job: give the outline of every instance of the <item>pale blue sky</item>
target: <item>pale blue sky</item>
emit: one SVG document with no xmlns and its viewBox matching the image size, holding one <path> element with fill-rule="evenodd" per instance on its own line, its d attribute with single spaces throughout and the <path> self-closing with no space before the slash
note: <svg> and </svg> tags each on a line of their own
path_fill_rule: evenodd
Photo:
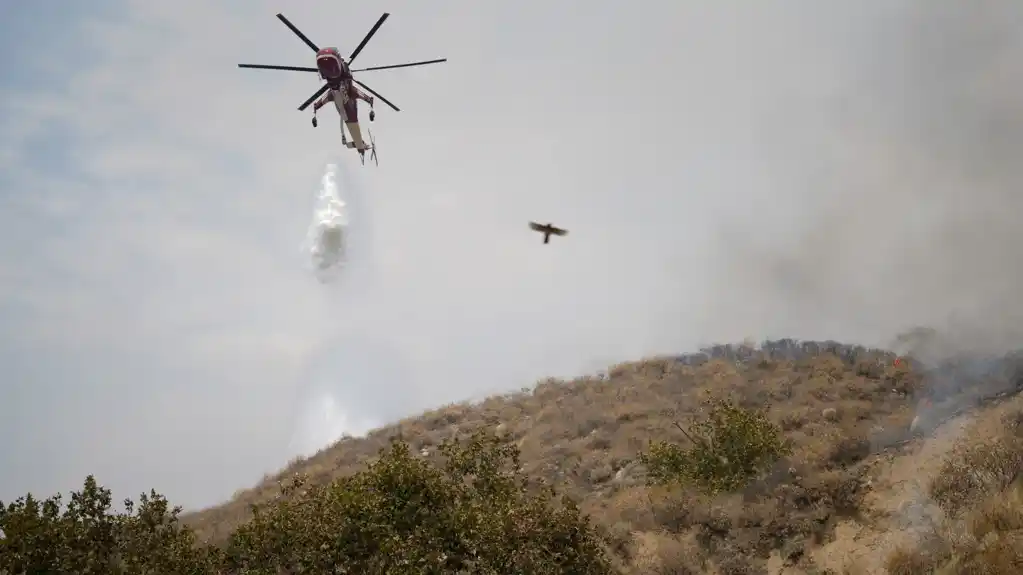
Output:
<svg viewBox="0 0 1023 575">
<path fill-rule="evenodd" d="M 1017 231 L 1020 67 L 1018 31 L 1023 5 L 1007 0 L 972 11 L 950 0 L 828 3 L 790 0 L 757 3 L 530 0 L 498 4 L 466 0 L 370 2 L 256 0 L 88 3 L 55 1 L 0 4 L 0 365 L 4 366 L 0 399 L 0 498 L 72 488 L 91 472 L 123 497 L 153 487 L 188 507 L 215 503 L 287 462 L 308 403 L 329 394 L 355 424 L 382 422 L 441 403 L 524 386 L 545 375 L 569 375 L 645 354 L 683 352 L 706 342 L 782 336 L 815 336 L 875 343 L 917 322 L 1000 320 L 998 334 L 1016 327 L 1016 316 L 1003 311 L 1021 289 Z M 238 62 L 310 65 L 311 52 L 273 16 L 281 10 L 314 41 L 349 52 L 384 9 L 393 14 L 357 61 L 366 66 L 446 56 L 448 64 L 359 76 L 404 110 L 380 109 L 374 131 L 381 148 L 380 168 L 360 168 L 350 154 L 339 154 L 336 117 L 328 109 L 316 131 L 295 107 L 318 87 L 313 75 L 238 70 Z M 314 281 L 300 247 L 326 163 L 340 161 L 348 193 L 360 196 L 364 230 L 371 230 L 373 274 L 358 295 Z M 544 247 L 525 226 L 530 219 L 563 223 L 572 233 Z"/>
</svg>

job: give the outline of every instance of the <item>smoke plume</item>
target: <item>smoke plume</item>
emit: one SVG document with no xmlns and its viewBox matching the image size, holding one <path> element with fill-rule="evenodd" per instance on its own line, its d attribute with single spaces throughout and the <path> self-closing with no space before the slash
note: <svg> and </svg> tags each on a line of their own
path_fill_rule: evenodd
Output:
<svg viewBox="0 0 1023 575">
<path fill-rule="evenodd" d="M 791 218 L 735 221 L 723 231 L 715 259 L 715 304 L 707 324 L 719 323 L 725 337 L 762 336 L 835 337 L 888 345 L 894 335 L 920 325 L 941 331 L 945 346 L 990 353 L 1017 347 L 1023 342 L 1023 228 L 1018 223 L 1023 203 L 1023 161 L 1023 3 L 1008 1 L 969 3 L 940 0 L 886 4 L 845 10 L 842 25 L 857 28 L 854 41 L 830 62 L 831 85 L 841 87 L 809 98 L 791 97 L 755 128 L 771 168 L 766 186 L 779 192 L 774 202 L 791 207 Z M 824 82 L 808 69 L 802 85 L 785 87 L 792 94 L 811 91 Z M 757 213 L 771 213 L 770 205 Z"/>
</svg>

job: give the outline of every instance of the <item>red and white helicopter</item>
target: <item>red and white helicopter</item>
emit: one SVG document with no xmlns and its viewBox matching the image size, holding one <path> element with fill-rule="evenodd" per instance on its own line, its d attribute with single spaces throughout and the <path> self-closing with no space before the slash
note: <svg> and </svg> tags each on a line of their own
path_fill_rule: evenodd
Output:
<svg viewBox="0 0 1023 575">
<path fill-rule="evenodd" d="M 371 132 L 369 145 L 363 140 L 358 120 L 357 100 L 361 99 L 370 104 L 369 120 L 374 121 L 373 98 L 365 94 L 354 85 L 357 84 L 396 111 L 401 111 L 398 107 L 360 81 L 354 79 L 352 73 L 357 72 L 399 68 L 446 62 L 447 58 L 393 65 L 380 66 L 351 70 L 349 66 L 388 17 L 389 13 L 383 14 L 348 58 L 347 64 L 336 47 L 320 48 L 311 41 L 280 13 L 276 17 L 316 53 L 316 67 L 305 67 L 249 64 L 238 64 L 239 68 L 316 72 L 326 83 L 308 99 L 299 106 L 298 111 L 304 111 L 315 100 L 312 125 L 317 126 L 316 111 L 329 102 L 333 102 L 341 118 L 342 144 L 358 151 L 364 165 L 366 150 L 371 151 L 371 158 L 377 163 L 375 142 Z M 353 140 L 349 143 L 345 136 L 346 126 Z M 317 100 L 326 91 L 326 96 Z"/>
</svg>

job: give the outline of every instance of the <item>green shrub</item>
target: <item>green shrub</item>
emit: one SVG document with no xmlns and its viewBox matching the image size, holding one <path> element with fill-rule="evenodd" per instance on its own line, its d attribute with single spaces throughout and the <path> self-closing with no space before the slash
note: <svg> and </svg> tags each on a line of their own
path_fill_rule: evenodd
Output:
<svg viewBox="0 0 1023 575">
<path fill-rule="evenodd" d="M 728 401 L 719 401 L 713 405 L 706 419 L 697 423 L 688 431 L 679 426 L 693 444 L 687 450 L 671 442 L 653 442 L 648 452 L 640 455 L 640 459 L 647 467 L 649 481 L 654 484 L 682 483 L 691 485 L 711 495 L 740 489 L 765 472 L 779 459 L 790 452 L 791 446 L 783 439 L 781 429 L 770 421 L 762 411 L 742 408 Z"/>
<path fill-rule="evenodd" d="M 49 573 L 149 575 L 258 574 L 300 573 L 313 574 L 419 574 L 440 573 L 608 575 L 613 572 L 597 533 L 570 500 L 556 501 L 552 489 L 533 488 L 519 472 L 518 450 L 492 435 L 476 434 L 464 445 L 448 442 L 440 446 L 446 462 L 440 467 L 410 453 L 408 444 L 395 441 L 367 470 L 320 486 L 306 485 L 300 477 L 288 484 L 283 497 L 263 507 L 254 508 L 254 517 L 233 534 L 225 550 L 198 544 L 192 531 L 178 524 L 178 510 L 155 492 L 141 496 L 138 505 L 127 499 L 124 512 L 112 512 L 110 491 L 99 486 L 91 475 L 64 509 L 59 494 L 41 502 L 30 494 L 0 508 L 0 575 Z"/>
<path fill-rule="evenodd" d="M 193 533 L 178 523 L 179 508 L 171 508 L 163 497 L 154 492 L 142 495 L 137 506 L 130 500 L 125 500 L 125 512 L 111 512 L 111 491 L 99 486 L 93 476 L 88 476 L 81 491 L 73 492 L 65 509 L 60 494 L 41 501 L 29 494 L 5 505 L 0 501 L 0 573 L 14 575 L 44 573 L 111 574 L 139 575 L 151 573 L 210 574 L 220 561 L 217 550 L 196 545 Z"/>
<path fill-rule="evenodd" d="M 264 509 L 256 508 L 254 519 L 236 532 L 228 545 L 230 570 L 254 574 L 276 574 L 279 567 L 292 572 L 333 573 L 335 566 L 344 566 L 343 573 L 374 574 L 485 573 L 562 574 L 608 574 L 612 572 L 595 531 L 571 501 L 554 502 L 551 490 L 533 490 L 519 473 L 518 450 L 491 435 L 476 434 L 464 445 L 448 442 L 439 447 L 446 460 L 442 468 L 412 454 L 407 443 L 395 442 L 365 471 L 319 486 L 307 486 L 301 478 L 287 487 L 291 495 Z"/>
</svg>

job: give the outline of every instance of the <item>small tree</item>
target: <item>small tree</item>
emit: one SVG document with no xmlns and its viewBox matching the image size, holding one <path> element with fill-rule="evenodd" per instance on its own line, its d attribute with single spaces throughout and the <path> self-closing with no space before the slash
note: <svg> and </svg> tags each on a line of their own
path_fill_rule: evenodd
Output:
<svg viewBox="0 0 1023 575">
<path fill-rule="evenodd" d="M 765 472 L 779 459 L 790 452 L 790 445 L 783 439 L 781 429 L 770 421 L 763 412 L 739 407 L 728 401 L 719 401 L 713 405 L 706 419 L 694 425 L 690 431 L 678 426 L 693 444 L 687 449 L 665 441 L 652 443 L 648 452 L 640 455 L 640 459 L 647 466 L 649 481 L 654 484 L 681 483 L 689 484 L 711 495 L 740 489 Z"/>
<path fill-rule="evenodd" d="M 596 531 L 571 501 L 554 499 L 553 490 L 534 488 L 521 476 L 517 449 L 488 434 L 476 434 L 465 444 L 447 442 L 440 447 L 446 463 L 439 467 L 411 453 L 407 444 L 395 441 L 368 470 L 319 486 L 308 485 L 300 478 L 286 486 L 287 496 L 265 507 L 254 507 L 254 517 L 233 534 L 225 550 L 197 544 L 192 531 L 178 524 L 179 508 L 171 508 L 166 499 L 155 492 L 141 495 L 138 504 L 127 499 L 124 512 L 111 512 L 111 493 L 89 476 L 82 491 L 73 493 L 65 510 L 58 494 L 42 502 L 29 495 L 0 508 L 0 575 L 55 573 L 136 575 L 177 574 L 183 575 L 376 574 L 449 574 L 454 573 L 554 575 L 609 575 L 613 572 Z"/>
<path fill-rule="evenodd" d="M 533 490 L 519 473 L 518 450 L 490 434 L 477 433 L 465 445 L 447 441 L 439 448 L 446 460 L 442 468 L 412 454 L 406 443 L 395 440 L 367 470 L 322 486 L 307 486 L 301 478 L 287 487 L 290 495 L 265 508 L 255 508 L 254 518 L 235 532 L 228 547 L 230 569 L 251 574 L 277 574 L 279 569 L 299 573 L 418 574 L 481 573 L 498 575 L 507 573 L 604 575 L 612 572 L 595 531 L 570 501 L 556 501 L 551 490 Z"/>
<path fill-rule="evenodd" d="M 185 575 L 212 573 L 219 560 L 216 549 L 197 546 L 192 532 L 178 523 L 179 508 L 171 508 L 164 497 L 154 492 L 143 494 L 137 507 L 130 499 L 125 501 L 125 512 L 113 512 L 111 492 L 97 483 L 92 475 L 86 478 L 82 490 L 72 493 L 67 507 L 62 510 L 62 498 L 58 493 L 42 502 L 29 494 L 5 506 L 0 502 L 0 573 L 15 575 L 39 573 L 112 574 L 137 575 L 152 573 L 179 573 Z"/>
</svg>

